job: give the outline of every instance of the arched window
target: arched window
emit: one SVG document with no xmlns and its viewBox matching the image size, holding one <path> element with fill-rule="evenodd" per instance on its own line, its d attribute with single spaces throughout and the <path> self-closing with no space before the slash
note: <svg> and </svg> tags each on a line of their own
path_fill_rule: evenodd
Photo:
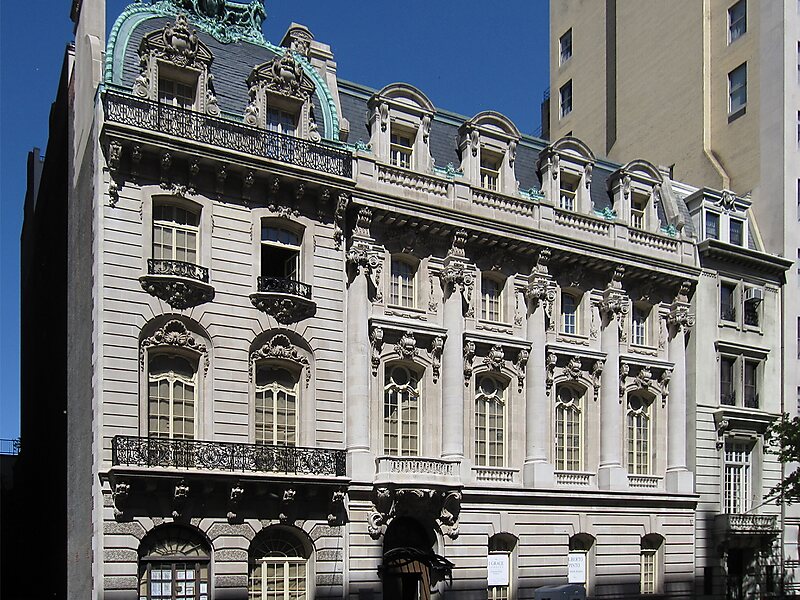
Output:
<svg viewBox="0 0 800 600">
<path fill-rule="evenodd" d="M 503 318 L 502 300 L 503 284 L 495 278 L 487 276 L 481 276 L 481 318 L 487 321 L 502 322 Z"/>
<path fill-rule="evenodd" d="M 562 471 L 583 471 L 583 424 L 582 395 L 577 389 L 570 386 L 558 386 L 555 411 L 555 469 Z"/>
<path fill-rule="evenodd" d="M 577 297 L 571 293 L 567 292 L 561 292 L 561 332 L 568 334 L 578 334 L 579 330 L 579 326 L 578 311 L 579 301 Z"/>
<path fill-rule="evenodd" d="M 659 592 L 662 584 L 663 552 L 664 538 L 657 534 L 648 534 L 642 538 L 641 543 L 640 566 L 640 592 L 643 594 L 654 594 Z"/>
<path fill-rule="evenodd" d="M 149 356 L 148 363 L 148 436 L 178 439 L 194 439 L 196 430 L 197 406 L 197 372 L 196 363 L 185 356 L 178 354 L 167 354 L 158 352 Z"/>
<path fill-rule="evenodd" d="M 156 203 L 153 207 L 153 217 L 152 247 L 153 259 L 162 260 L 175 260 L 197 265 L 199 229 L 199 213 L 177 205 L 160 203 Z"/>
<path fill-rule="evenodd" d="M 490 375 L 484 375 L 477 378 L 476 383 L 475 416 L 475 464 L 479 466 L 501 467 L 505 466 L 505 427 L 506 419 L 505 384 L 500 380 Z"/>
<path fill-rule="evenodd" d="M 391 262 L 390 293 L 390 304 L 407 308 L 414 308 L 416 305 L 416 266 L 407 261 L 393 258 Z"/>
<path fill-rule="evenodd" d="M 294 446 L 297 442 L 297 431 L 298 387 L 299 375 L 285 368 L 266 363 L 257 363 L 255 367 L 255 440 L 257 444 Z"/>
<path fill-rule="evenodd" d="M 206 600 L 210 599 L 209 584 L 209 564 L 210 554 L 208 545 L 199 533 L 183 526 L 171 524 L 159 527 L 146 535 L 139 546 L 139 600 L 168 600 L 183 599 Z"/>
<path fill-rule="evenodd" d="M 251 544 L 249 554 L 249 573 L 248 600 L 304 600 L 309 597 L 309 585 L 308 560 L 311 552 L 296 533 L 287 528 L 281 527 L 269 527 L 258 534 Z"/>
<path fill-rule="evenodd" d="M 420 406 L 419 383 L 417 375 L 401 364 L 387 367 L 384 391 L 384 453 L 388 455 L 407 456 L 416 456 L 419 452 L 419 414 Z"/>
<path fill-rule="evenodd" d="M 628 405 L 626 422 L 627 454 L 628 472 L 633 475 L 649 475 L 651 471 L 651 443 L 652 437 L 651 400 L 640 394 L 634 393 L 628 395 Z"/>
</svg>

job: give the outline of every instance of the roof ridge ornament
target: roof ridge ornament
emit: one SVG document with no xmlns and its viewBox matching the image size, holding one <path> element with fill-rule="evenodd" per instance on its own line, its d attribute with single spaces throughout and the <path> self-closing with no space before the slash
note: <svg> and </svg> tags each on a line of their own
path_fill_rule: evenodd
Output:
<svg viewBox="0 0 800 600">
<path fill-rule="evenodd" d="M 240 40 L 246 40 L 264 44 L 266 42 L 261 28 L 267 15 L 262 0 L 253 0 L 249 2 L 237 2 L 233 0 L 154 0 L 150 4 L 153 11 L 164 14 L 174 14 L 185 11 L 190 14 L 192 23 L 205 32 L 211 35 L 222 43 L 230 43 Z"/>
</svg>

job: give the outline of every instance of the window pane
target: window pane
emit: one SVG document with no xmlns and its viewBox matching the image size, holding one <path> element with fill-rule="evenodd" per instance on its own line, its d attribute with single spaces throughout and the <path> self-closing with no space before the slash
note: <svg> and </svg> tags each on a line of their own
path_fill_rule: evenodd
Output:
<svg viewBox="0 0 800 600">
<path fill-rule="evenodd" d="M 728 9 L 729 30 L 729 41 L 732 42 L 742 36 L 747 31 L 746 8 L 746 0 L 741 0 Z"/>
<path fill-rule="evenodd" d="M 560 60 L 561 64 L 565 63 L 572 55 L 572 29 L 570 29 L 562 35 L 559 42 L 560 50 Z"/>
<path fill-rule="evenodd" d="M 560 113 L 561 117 L 568 115 L 572 110 L 572 81 L 570 80 L 560 88 L 559 92 L 560 98 Z"/>
<path fill-rule="evenodd" d="M 728 77 L 729 81 L 729 112 L 734 113 L 745 107 L 747 100 L 747 65 L 744 63 L 729 73 Z"/>
<path fill-rule="evenodd" d="M 710 212 L 705 212 L 705 229 L 706 237 L 712 239 L 719 239 L 719 223 L 720 219 L 718 214 Z"/>
<path fill-rule="evenodd" d="M 736 219 L 730 218 L 730 232 L 729 240 L 731 244 L 742 246 L 744 242 L 744 225 L 743 221 Z"/>
</svg>

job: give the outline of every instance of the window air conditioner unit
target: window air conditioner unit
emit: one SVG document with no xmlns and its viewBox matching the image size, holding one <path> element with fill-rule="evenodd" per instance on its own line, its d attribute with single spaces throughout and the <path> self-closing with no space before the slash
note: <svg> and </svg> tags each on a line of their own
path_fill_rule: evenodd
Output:
<svg viewBox="0 0 800 600">
<path fill-rule="evenodd" d="M 744 303 L 760 303 L 763 299 L 763 290 L 760 288 L 749 288 L 745 290 L 744 299 Z"/>
</svg>

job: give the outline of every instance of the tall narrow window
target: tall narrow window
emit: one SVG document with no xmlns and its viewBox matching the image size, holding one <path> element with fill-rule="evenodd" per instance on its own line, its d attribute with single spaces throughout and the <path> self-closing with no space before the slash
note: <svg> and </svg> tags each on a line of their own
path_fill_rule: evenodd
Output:
<svg viewBox="0 0 800 600">
<path fill-rule="evenodd" d="M 148 359 L 148 436 L 178 439 L 195 439 L 196 407 L 196 368 L 188 358 L 178 355 L 156 354 Z"/>
<path fill-rule="evenodd" d="M 736 514 L 747 512 L 751 506 L 751 446 L 747 443 L 728 440 L 725 444 L 724 465 L 724 487 L 723 500 L 725 513 Z"/>
<path fill-rule="evenodd" d="M 634 345 L 645 346 L 648 342 L 648 322 L 650 311 L 649 307 L 641 306 L 643 305 L 634 304 L 632 312 L 632 342 Z"/>
<path fill-rule="evenodd" d="M 747 30 L 747 11 L 746 0 L 739 0 L 728 9 L 729 39 L 729 43 L 734 41 L 743 35 Z"/>
<path fill-rule="evenodd" d="M 263 224 L 262 228 L 261 241 L 261 277 L 285 280 L 297 280 L 299 271 L 301 247 L 301 238 L 297 233 L 269 224 Z"/>
<path fill-rule="evenodd" d="M 705 212 L 705 232 L 706 238 L 718 240 L 720 235 L 720 218 L 719 214 L 712 212 Z"/>
<path fill-rule="evenodd" d="M 570 28 L 561 36 L 559 40 L 560 58 L 560 64 L 564 64 L 566 62 L 571 58 L 573 50 L 572 49 L 572 29 Z"/>
<path fill-rule="evenodd" d="M 416 456 L 419 452 L 419 384 L 417 376 L 411 371 L 403 366 L 396 365 L 388 368 L 386 372 L 386 381 L 384 389 L 384 416 L 383 420 L 384 448 L 384 453 L 388 455 L 403 456 Z"/>
<path fill-rule="evenodd" d="M 181 207 L 168 204 L 154 204 L 153 209 L 153 259 L 180 261 L 193 264 L 197 264 L 199 221 L 199 214 Z"/>
<path fill-rule="evenodd" d="M 411 134 L 401 131 L 392 130 L 390 138 L 390 161 L 392 165 L 407 168 L 411 168 L 412 162 L 412 154 L 413 150 Z"/>
<path fill-rule="evenodd" d="M 138 596 L 140 600 L 172 600 L 179 599 L 210 600 L 209 586 L 210 572 L 209 574 L 210 553 L 206 543 L 198 533 L 182 526 L 169 524 L 156 528 L 145 536 L 139 547 L 139 592 Z"/>
<path fill-rule="evenodd" d="M 581 471 L 583 467 L 581 395 L 573 388 L 566 386 L 562 386 L 558 388 L 555 412 L 555 469 L 562 471 Z"/>
<path fill-rule="evenodd" d="M 631 194 L 631 226 L 636 229 L 645 229 L 646 221 L 646 216 L 647 200 L 645 197 L 638 194 Z"/>
<path fill-rule="evenodd" d="M 489 554 L 488 559 L 490 564 L 488 586 L 488 600 L 510 600 L 511 594 L 512 553 L 516 545 L 516 539 L 510 534 L 501 533 L 489 537 Z"/>
<path fill-rule="evenodd" d="M 729 114 L 733 115 L 744 109 L 747 103 L 747 64 L 744 63 L 728 74 L 729 92 Z"/>
<path fill-rule="evenodd" d="M 296 436 L 297 428 L 297 399 L 298 377 L 294 374 L 285 369 L 265 364 L 255 366 L 255 440 L 257 444 L 294 446 L 297 442 Z"/>
<path fill-rule="evenodd" d="M 487 152 L 481 151 L 480 171 L 481 187 L 490 191 L 497 191 L 499 188 L 500 173 L 501 159 Z"/>
<path fill-rule="evenodd" d="M 248 600 L 303 600 L 308 598 L 308 564 L 309 553 L 294 533 L 281 527 L 269 527 L 261 532 L 251 543 L 249 557 Z"/>
<path fill-rule="evenodd" d="M 498 322 L 502 322 L 502 291 L 503 287 L 496 279 L 481 276 L 481 319 L 489 321 Z"/>
<path fill-rule="evenodd" d="M 720 359 L 720 405 L 735 405 L 736 401 L 734 382 L 734 371 L 735 359 L 723 355 Z"/>
<path fill-rule="evenodd" d="M 651 471 L 651 430 L 650 403 L 644 398 L 637 394 L 628 395 L 627 426 L 627 452 L 628 472 L 633 475 L 649 475 Z"/>
<path fill-rule="evenodd" d="M 563 333 L 570 334 L 578 334 L 578 322 L 577 318 L 578 304 L 576 297 L 571 294 L 562 291 L 561 298 L 561 329 Z"/>
<path fill-rule="evenodd" d="M 759 409 L 759 399 L 757 383 L 758 362 L 749 360 L 745 360 L 743 374 L 743 392 L 744 406 L 748 408 Z"/>
<path fill-rule="evenodd" d="M 416 297 L 415 284 L 416 270 L 414 266 L 405 260 L 397 259 L 392 259 L 391 264 L 390 293 L 390 304 L 407 308 L 414 308 L 416 305 Z"/>
<path fill-rule="evenodd" d="M 730 218 L 729 225 L 729 242 L 734 245 L 743 246 L 744 244 L 744 223 L 741 219 Z"/>
<path fill-rule="evenodd" d="M 505 465 L 505 387 L 502 382 L 491 376 L 486 375 L 479 378 L 476 384 L 477 390 L 475 404 L 475 462 L 478 466 L 501 467 Z"/>
<path fill-rule="evenodd" d="M 735 293 L 736 285 L 724 282 L 720 284 L 720 318 L 724 321 L 734 322 L 737 320 L 735 300 Z"/>
<path fill-rule="evenodd" d="M 275 108 L 269 108 L 267 111 L 267 117 L 266 121 L 267 129 L 274 132 L 286 135 L 296 135 L 296 116 L 289 112 Z"/>
<path fill-rule="evenodd" d="M 194 107 L 196 95 L 196 85 L 175 80 L 160 76 L 159 80 L 158 95 L 159 101 L 179 108 L 190 109 Z"/>
<path fill-rule="evenodd" d="M 560 103 L 560 114 L 561 118 L 565 117 L 572 112 L 573 105 L 573 101 L 572 80 L 570 80 L 562 86 L 559 91 Z"/>
<path fill-rule="evenodd" d="M 576 198 L 580 180 L 574 175 L 562 171 L 560 175 L 560 183 L 559 206 L 562 210 L 575 211 L 576 207 Z"/>
<path fill-rule="evenodd" d="M 664 541 L 662 537 L 656 534 L 650 534 L 643 537 L 641 542 L 640 559 L 640 594 L 654 594 L 659 592 L 661 584 L 662 554 Z"/>
</svg>

